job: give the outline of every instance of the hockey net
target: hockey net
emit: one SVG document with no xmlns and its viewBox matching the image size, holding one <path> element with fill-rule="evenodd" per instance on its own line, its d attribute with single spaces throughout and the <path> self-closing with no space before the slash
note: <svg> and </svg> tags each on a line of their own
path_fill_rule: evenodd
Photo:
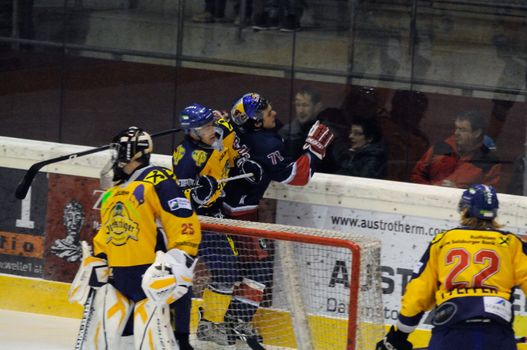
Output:
<svg viewBox="0 0 527 350">
<path fill-rule="evenodd" d="M 193 337 L 199 349 L 218 348 L 213 341 L 196 341 L 197 309 L 202 301 L 203 290 L 211 282 L 212 276 L 222 276 L 228 279 L 234 268 L 240 277 L 248 276 L 265 284 L 264 297 L 257 312 L 252 319 L 251 324 L 257 332 L 260 343 L 265 349 L 345 349 L 352 350 L 373 349 L 376 343 L 383 335 L 382 294 L 380 272 L 380 242 L 370 237 L 334 231 L 282 225 L 204 217 L 200 217 L 204 234 L 209 242 L 211 238 L 230 241 L 234 246 L 239 264 L 229 266 L 218 262 L 209 267 L 204 262 L 218 259 L 218 255 L 231 253 L 215 249 L 215 244 L 209 244 L 199 252 L 201 262 L 197 267 L 194 283 Z M 257 254 L 247 241 L 262 244 L 267 255 L 254 260 Z M 238 337 L 234 346 L 238 349 L 258 348 L 249 346 Z"/>
</svg>

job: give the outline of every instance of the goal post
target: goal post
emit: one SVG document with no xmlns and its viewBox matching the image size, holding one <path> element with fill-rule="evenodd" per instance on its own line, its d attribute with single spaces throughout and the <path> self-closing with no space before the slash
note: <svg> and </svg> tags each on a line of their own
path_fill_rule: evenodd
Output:
<svg viewBox="0 0 527 350">
<path fill-rule="evenodd" d="M 242 263 L 255 254 L 247 240 L 252 240 L 265 245 L 268 255 L 250 264 L 252 271 L 245 271 L 245 265 L 239 269 L 258 280 L 267 274 L 264 299 L 251 322 L 258 333 L 263 346 L 267 349 L 345 349 L 350 350 L 373 349 L 377 341 L 382 338 L 384 332 L 382 294 L 380 272 L 380 241 L 370 237 L 335 231 L 275 224 L 204 217 L 200 217 L 203 234 L 212 233 L 220 239 L 224 236 L 232 241 L 236 250 L 237 257 Z M 209 282 L 212 274 L 222 275 L 220 263 L 212 267 L 216 271 L 211 271 L 201 262 L 196 272 L 194 291 L 196 300 L 200 301 L 202 291 Z M 224 254 L 212 249 L 200 249 L 201 259 L 205 261 L 210 258 L 209 254 Z"/>
</svg>

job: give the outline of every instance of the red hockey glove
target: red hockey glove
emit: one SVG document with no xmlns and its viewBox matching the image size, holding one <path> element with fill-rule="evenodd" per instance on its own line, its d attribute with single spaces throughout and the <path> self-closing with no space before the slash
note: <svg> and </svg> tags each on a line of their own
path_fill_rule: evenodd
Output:
<svg viewBox="0 0 527 350">
<path fill-rule="evenodd" d="M 325 155 L 327 147 L 330 145 L 334 138 L 334 135 L 327 126 L 323 125 L 318 120 L 311 128 L 305 141 L 303 148 L 304 150 L 308 150 L 317 157 L 322 160 Z"/>
<path fill-rule="evenodd" d="M 376 350 L 413 350 L 413 345 L 407 339 L 409 334 L 398 330 L 393 326 L 392 326 L 389 331 L 383 339 L 376 344 Z"/>
</svg>

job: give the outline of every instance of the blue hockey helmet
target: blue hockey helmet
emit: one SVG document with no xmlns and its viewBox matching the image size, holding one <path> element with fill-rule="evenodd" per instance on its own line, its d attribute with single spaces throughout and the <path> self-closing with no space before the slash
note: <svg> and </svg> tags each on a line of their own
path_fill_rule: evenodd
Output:
<svg viewBox="0 0 527 350">
<path fill-rule="evenodd" d="M 202 105 L 197 103 L 193 103 L 182 110 L 180 114 L 180 127 L 186 131 L 193 129 L 198 128 L 213 121 L 214 117 L 212 110 Z"/>
<path fill-rule="evenodd" d="M 257 93 L 246 93 L 235 102 L 231 110 L 231 118 L 232 122 L 241 128 L 254 128 L 255 123 L 263 120 L 263 111 L 268 107 L 269 103 L 266 98 Z"/>
<path fill-rule="evenodd" d="M 497 215 L 497 211 L 499 207 L 499 204 L 496 191 L 492 186 L 481 184 L 474 184 L 464 191 L 459 203 L 459 210 L 460 212 L 467 209 L 467 217 L 475 217 L 484 220 L 493 220 Z"/>
</svg>

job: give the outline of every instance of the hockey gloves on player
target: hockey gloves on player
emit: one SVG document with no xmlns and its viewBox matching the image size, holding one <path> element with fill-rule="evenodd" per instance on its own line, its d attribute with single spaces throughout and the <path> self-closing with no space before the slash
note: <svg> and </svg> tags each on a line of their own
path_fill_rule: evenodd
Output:
<svg viewBox="0 0 527 350">
<path fill-rule="evenodd" d="M 194 186 L 191 192 L 191 197 L 194 203 L 199 207 L 207 205 L 214 195 L 218 189 L 218 183 L 216 179 L 212 176 L 204 175 L 206 176 L 201 176 L 196 179 Z"/>
<path fill-rule="evenodd" d="M 142 288 L 148 298 L 152 301 L 158 304 L 170 304 L 180 298 L 187 293 L 192 284 L 194 269 L 198 261 L 179 249 L 173 249 L 166 253 L 159 251 L 156 254 L 156 259 L 152 265 L 145 271 L 142 281 Z"/>
<path fill-rule="evenodd" d="M 236 165 L 241 175 L 242 174 L 247 174 L 251 173 L 254 175 L 245 179 L 250 182 L 255 184 L 259 183 L 262 179 L 263 174 L 263 170 L 261 166 L 256 162 L 245 157 L 241 157 L 236 161 Z"/>
<path fill-rule="evenodd" d="M 407 339 L 409 334 L 398 330 L 397 331 L 396 327 L 392 326 L 389 331 L 383 339 L 376 344 L 376 350 L 413 350 L 413 345 Z"/>
<path fill-rule="evenodd" d="M 68 295 L 68 299 L 71 304 L 75 302 L 82 305 L 84 304 L 88 296 L 90 288 L 97 288 L 108 282 L 109 270 L 107 263 L 105 259 L 95 257 L 91 255 L 91 249 L 89 245 L 86 241 L 82 241 L 81 244 L 83 257 L 78 271 L 70 287 Z"/>
<path fill-rule="evenodd" d="M 327 147 L 330 145 L 334 138 L 334 135 L 327 126 L 323 125 L 318 120 L 311 128 L 305 141 L 303 148 L 304 150 L 308 150 L 318 158 L 321 160 L 324 158 L 326 151 Z"/>
</svg>

